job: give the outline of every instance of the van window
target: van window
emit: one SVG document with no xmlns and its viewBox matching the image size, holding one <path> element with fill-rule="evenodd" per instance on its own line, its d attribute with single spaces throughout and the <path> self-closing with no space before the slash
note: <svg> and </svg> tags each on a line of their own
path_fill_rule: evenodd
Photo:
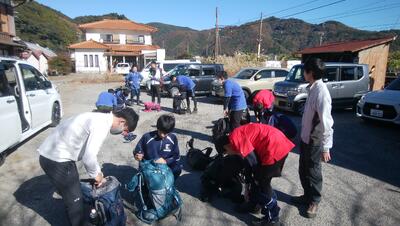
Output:
<svg viewBox="0 0 400 226">
<path fill-rule="evenodd" d="M 364 74 L 363 67 L 357 67 L 357 80 L 361 79 L 362 78 Z"/>
<path fill-rule="evenodd" d="M 163 70 L 166 72 L 168 72 L 176 67 L 178 64 L 174 63 L 164 63 L 163 66 Z"/>
<path fill-rule="evenodd" d="M 299 65 L 295 66 L 292 67 L 292 68 L 285 79 L 285 81 L 295 82 L 299 82 L 301 83 L 305 82 L 304 77 L 304 73 L 303 66 Z"/>
<path fill-rule="evenodd" d="M 327 81 L 338 81 L 338 75 L 337 68 L 335 67 L 327 67 L 325 70 L 324 80 L 325 79 L 327 79 Z"/>
<path fill-rule="evenodd" d="M 215 75 L 215 69 L 213 68 L 203 68 L 203 72 L 202 75 L 204 76 L 208 76 Z"/>
<path fill-rule="evenodd" d="M 342 67 L 341 70 L 341 79 L 339 80 L 344 81 L 348 81 L 355 80 L 355 68 L 353 67 Z"/>
<path fill-rule="evenodd" d="M 249 79 L 258 71 L 254 69 L 244 69 L 240 71 L 234 76 L 234 78 L 239 79 Z"/>
<path fill-rule="evenodd" d="M 30 91 L 34 90 L 43 89 L 45 88 L 43 84 L 43 83 L 45 80 L 45 79 L 36 69 L 31 66 L 23 64 L 21 64 L 19 65 L 22 73 L 26 91 Z"/>
<path fill-rule="evenodd" d="M 261 79 L 270 78 L 272 77 L 272 71 L 270 70 L 264 70 L 260 72 L 259 73 L 257 73 L 261 75 Z"/>
<path fill-rule="evenodd" d="M 286 77 L 288 73 L 287 71 L 283 70 L 276 70 L 275 73 L 275 77 Z"/>
<path fill-rule="evenodd" d="M 196 77 L 200 75 L 200 70 L 196 69 L 189 69 L 189 74 L 188 72 L 189 76 L 195 76 Z"/>
<path fill-rule="evenodd" d="M 8 82 L 6 78 L 6 76 L 3 69 L 2 71 L 1 69 L 0 74 L 0 97 L 10 96 L 11 95 L 10 88 L 8 84 Z"/>
</svg>

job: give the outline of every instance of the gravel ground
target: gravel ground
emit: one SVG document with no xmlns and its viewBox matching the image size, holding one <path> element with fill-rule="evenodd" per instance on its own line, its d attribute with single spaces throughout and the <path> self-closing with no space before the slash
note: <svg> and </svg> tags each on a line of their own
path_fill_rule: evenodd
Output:
<svg viewBox="0 0 400 226">
<path fill-rule="evenodd" d="M 282 177 L 274 179 L 272 184 L 278 195 L 279 204 L 281 208 L 281 221 L 288 225 L 400 225 L 400 165 L 398 161 L 400 157 L 400 127 L 378 123 L 365 123 L 355 117 L 353 111 L 334 111 L 335 126 L 334 145 L 332 152 L 333 161 L 323 165 L 324 185 L 323 192 L 324 196 L 319 208 L 318 216 L 311 220 L 303 217 L 304 207 L 296 206 L 289 202 L 291 195 L 300 195 L 302 191 L 297 171 L 299 154 L 296 148 L 287 158 Z M 53 197 L 54 189 L 39 166 L 37 148 L 46 137 L 54 128 L 47 128 L 9 153 L 5 164 L 0 167 L 0 225 L 66 225 L 66 217 L 61 199 Z M 200 173 L 191 171 L 187 166 L 176 184 L 184 202 L 182 222 L 177 222 L 172 216 L 157 223 L 157 225 L 247 225 L 257 216 L 235 213 L 233 209 L 234 205 L 228 200 L 218 198 L 209 203 L 203 203 L 198 198 L 200 183 Z M 108 136 L 98 156 L 106 175 L 114 175 L 123 183 L 127 183 L 136 171 L 137 164 L 132 157 L 132 150 L 143 133 L 153 130 L 158 116 L 171 111 L 172 99 L 162 99 L 163 111 L 147 113 L 141 111 L 142 107 L 132 107 L 140 113 L 140 120 L 135 133 L 139 137 L 131 143 L 124 143 L 121 136 Z M 199 100 L 199 112 L 195 115 L 176 115 L 176 131 L 182 156 L 186 155 L 185 143 L 193 136 L 197 147 L 211 146 L 210 140 L 212 121 L 222 117 L 222 108 L 216 101 L 202 96 Z M 101 84 L 82 84 L 74 81 L 81 77 L 69 77 L 57 78 L 56 82 L 60 88 L 64 107 L 65 118 L 79 113 L 93 110 L 98 93 L 120 84 L 115 83 Z M 144 225 L 127 209 L 128 225 Z M 128 206 L 133 203 L 129 193 L 123 192 L 123 197 Z M 78 164 L 81 176 L 86 177 L 82 164 Z M 289 115 L 299 125 L 301 119 L 297 116 Z M 142 92 L 142 99 L 147 101 L 151 98 Z"/>
</svg>

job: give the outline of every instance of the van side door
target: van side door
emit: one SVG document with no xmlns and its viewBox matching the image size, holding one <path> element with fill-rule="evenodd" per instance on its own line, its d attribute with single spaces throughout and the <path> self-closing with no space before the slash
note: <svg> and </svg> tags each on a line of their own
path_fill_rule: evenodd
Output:
<svg viewBox="0 0 400 226">
<path fill-rule="evenodd" d="M 46 87 L 43 85 L 46 80 L 43 75 L 39 72 L 33 67 L 29 65 L 25 64 L 19 64 L 25 87 L 26 95 L 28 99 L 31 110 L 32 116 L 32 128 L 36 128 L 40 126 L 51 119 L 51 105 L 49 101 L 49 95 L 46 91 Z"/>
<path fill-rule="evenodd" d="M 258 75 L 262 76 L 259 79 L 255 81 L 254 82 L 251 87 L 252 88 L 251 92 L 252 92 L 263 89 L 273 90 L 273 86 L 274 82 L 273 78 L 275 77 L 275 73 L 273 70 L 267 69 L 269 70 L 262 70 L 258 72 L 256 76 L 254 76 L 254 78 Z"/>
<path fill-rule="evenodd" d="M 351 105 L 354 103 L 355 99 L 355 93 L 356 95 L 358 89 L 357 84 L 358 79 L 357 74 L 357 67 L 355 66 L 343 66 L 341 67 L 340 68 L 340 82 L 338 85 L 338 97 L 340 101 L 341 104 L 346 105 Z"/>
<path fill-rule="evenodd" d="M 21 138 L 22 132 L 22 126 L 16 98 L 13 94 L 12 89 L 8 82 L 5 73 L 4 68 L 0 63 L 0 123 L 1 127 L 0 134 L 0 152 L 1 152 L 18 143 Z"/>
<path fill-rule="evenodd" d="M 323 79 L 323 81 L 326 85 L 330 93 L 332 99 L 332 103 L 336 102 L 338 97 L 339 81 L 339 67 L 333 66 L 331 67 L 327 66 L 325 70 L 325 73 L 322 79 Z"/>
<path fill-rule="evenodd" d="M 201 74 L 199 76 L 199 83 L 202 88 L 201 89 L 201 93 L 210 93 L 212 88 L 212 82 L 214 81 L 216 73 L 215 67 L 213 66 L 202 66 Z M 197 88 L 196 90 L 198 90 Z"/>
</svg>

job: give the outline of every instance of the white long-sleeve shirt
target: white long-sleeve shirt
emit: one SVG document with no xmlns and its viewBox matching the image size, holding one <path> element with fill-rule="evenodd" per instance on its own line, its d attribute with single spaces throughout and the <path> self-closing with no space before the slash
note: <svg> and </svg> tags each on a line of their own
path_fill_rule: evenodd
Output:
<svg viewBox="0 0 400 226">
<path fill-rule="evenodd" d="M 154 69 L 156 70 L 156 72 L 154 76 L 153 75 L 149 75 L 149 77 L 151 85 L 160 85 L 161 75 L 160 69 L 158 68 Z"/>
<path fill-rule="evenodd" d="M 97 176 L 101 171 L 97 158 L 98 153 L 111 128 L 113 120 L 113 114 L 95 113 L 89 112 L 91 113 L 84 113 L 70 118 L 61 123 L 53 132 L 50 136 L 48 136 L 38 149 L 40 155 L 56 162 L 77 161 L 83 160 L 82 161 L 89 176 L 93 178 Z"/>
<path fill-rule="evenodd" d="M 329 151 L 333 144 L 333 129 L 332 127 L 334 122 L 331 113 L 332 106 L 332 102 L 331 97 L 329 91 L 326 86 L 320 78 L 314 82 L 309 88 L 308 86 L 309 92 L 308 97 L 305 104 L 305 107 L 302 119 L 301 138 L 304 143 L 309 144 L 311 132 L 313 131 L 313 118 L 316 113 L 318 114 L 319 122 L 315 128 L 315 133 L 321 137 L 317 137 L 322 141 L 323 151 Z"/>
</svg>

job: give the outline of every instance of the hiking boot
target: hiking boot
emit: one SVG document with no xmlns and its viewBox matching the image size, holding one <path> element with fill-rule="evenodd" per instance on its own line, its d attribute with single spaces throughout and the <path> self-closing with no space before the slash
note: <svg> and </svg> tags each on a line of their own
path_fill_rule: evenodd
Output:
<svg viewBox="0 0 400 226">
<path fill-rule="evenodd" d="M 265 216 L 264 218 L 262 218 L 252 221 L 252 224 L 250 225 L 257 226 L 283 226 L 284 224 L 280 223 L 282 222 L 276 221 L 272 221 L 268 220 Z"/>
<path fill-rule="evenodd" d="M 197 107 L 196 109 L 195 107 L 193 110 L 193 113 L 197 113 L 198 111 Z"/>
<path fill-rule="evenodd" d="M 309 204 L 309 200 L 307 199 L 305 195 L 300 196 L 292 197 L 291 198 L 291 202 L 297 204 L 301 204 L 305 205 Z"/>
<path fill-rule="evenodd" d="M 259 214 L 261 211 L 261 209 L 259 205 L 250 202 L 246 202 L 236 206 L 234 210 L 239 213 L 246 213 Z"/>
<path fill-rule="evenodd" d="M 318 207 L 318 203 L 312 202 L 311 202 L 308 207 L 306 214 L 307 218 L 315 218 L 317 214 Z"/>
</svg>

